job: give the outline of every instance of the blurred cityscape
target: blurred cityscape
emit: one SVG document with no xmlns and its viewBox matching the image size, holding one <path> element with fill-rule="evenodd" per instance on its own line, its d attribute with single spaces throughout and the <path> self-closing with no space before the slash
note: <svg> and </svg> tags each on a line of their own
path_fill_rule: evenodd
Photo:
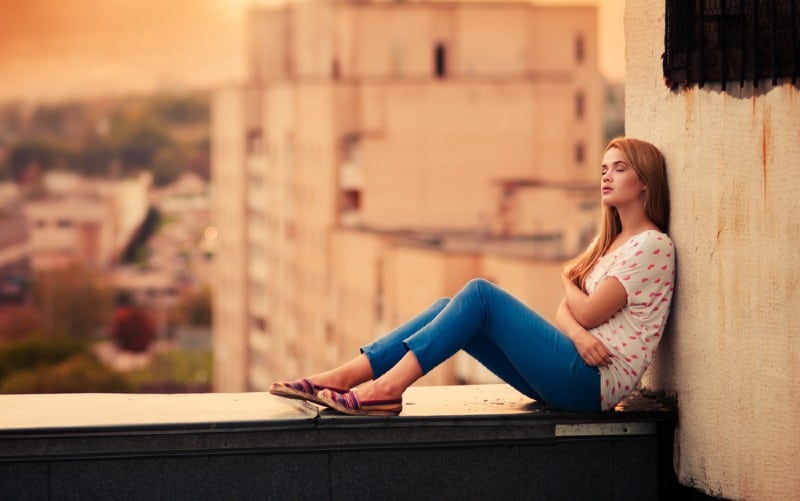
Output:
<svg viewBox="0 0 800 501">
<path fill-rule="evenodd" d="M 607 139 L 623 133 L 623 84 L 604 80 L 598 64 L 598 6 L 521 1 L 361 2 L 310 0 L 247 9 L 242 29 L 244 74 L 239 83 L 43 101 L 8 99 L 0 105 L 0 393 L 261 391 L 273 380 L 316 372 L 351 358 L 367 343 L 442 296 L 451 296 L 471 277 L 491 279 L 550 319 L 560 298 L 558 274 L 564 261 L 579 251 L 594 234 L 598 211 L 596 162 Z M 466 357 L 457 357 L 425 377 L 423 385 L 495 381 L 493 377 Z"/>
<path fill-rule="evenodd" d="M 9 104 L 0 107 L 0 265 L 0 393 L 82 391 L 204 391 L 210 387 L 210 284 L 215 235 L 210 223 L 208 95 L 198 93 L 181 96 L 165 95 L 32 106 Z"/>
</svg>

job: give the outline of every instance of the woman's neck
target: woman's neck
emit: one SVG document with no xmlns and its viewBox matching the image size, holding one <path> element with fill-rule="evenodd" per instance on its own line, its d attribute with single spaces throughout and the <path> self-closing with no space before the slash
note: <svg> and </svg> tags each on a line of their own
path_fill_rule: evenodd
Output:
<svg viewBox="0 0 800 501">
<path fill-rule="evenodd" d="M 656 225 L 646 216 L 640 202 L 637 201 L 626 206 L 618 206 L 617 210 L 621 225 L 621 230 L 618 236 L 626 239 L 631 237 L 644 231 L 658 229 Z"/>
</svg>

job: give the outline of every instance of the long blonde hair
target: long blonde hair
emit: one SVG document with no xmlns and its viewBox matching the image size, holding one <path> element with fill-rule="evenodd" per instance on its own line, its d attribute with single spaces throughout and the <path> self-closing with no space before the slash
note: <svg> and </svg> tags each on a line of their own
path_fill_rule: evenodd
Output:
<svg viewBox="0 0 800 501">
<path fill-rule="evenodd" d="M 606 152 L 612 148 L 618 148 L 624 155 L 645 186 L 643 205 L 645 215 L 663 232 L 667 232 L 670 212 L 668 187 L 666 175 L 666 162 L 661 152 L 653 145 L 645 141 L 632 138 L 618 137 L 611 140 L 604 151 Z M 584 252 L 567 263 L 567 277 L 584 291 L 586 277 L 598 261 L 607 251 L 614 240 L 622 229 L 621 223 L 617 209 L 606 205 L 602 205 L 600 229 L 596 237 Z"/>
</svg>

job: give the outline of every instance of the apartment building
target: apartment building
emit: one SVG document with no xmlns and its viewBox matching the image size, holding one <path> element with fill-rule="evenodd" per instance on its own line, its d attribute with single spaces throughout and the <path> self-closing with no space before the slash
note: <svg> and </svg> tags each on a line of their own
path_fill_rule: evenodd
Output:
<svg viewBox="0 0 800 501">
<path fill-rule="evenodd" d="M 73 173 L 55 171 L 45 174 L 44 185 L 45 193 L 40 197 L 24 201 L 23 208 L 28 225 L 31 265 L 36 270 L 58 268 L 77 261 L 95 267 L 106 267 L 115 262 L 128 244 L 144 220 L 149 206 L 148 193 L 153 178 L 150 173 L 142 173 L 136 178 L 117 180 L 97 180 L 87 179 Z"/>
<path fill-rule="evenodd" d="M 23 284 L 28 277 L 30 272 L 28 242 L 28 233 L 26 221 L 20 207 L 21 198 L 18 187 L 13 183 L 0 183 L 0 303 L 6 301 L 19 301 L 23 299 L 24 293 Z"/>
<path fill-rule="evenodd" d="M 313 0 L 251 11 L 248 18 L 248 79 L 241 87 L 221 89 L 215 97 L 213 134 L 214 218 L 219 229 L 214 334 L 216 389 L 220 391 L 265 390 L 272 380 L 315 372 L 355 356 L 358 348 L 443 295 L 453 295 L 467 279 L 480 275 L 495 281 L 538 310 L 551 316 L 560 297 L 558 275 L 563 261 L 583 246 L 594 231 L 597 209 L 596 183 L 602 144 L 602 83 L 597 66 L 597 15 L 595 6 L 539 6 L 526 2 L 406 2 Z M 428 384 L 483 380 L 487 376 L 471 363 L 456 359 L 425 377 Z"/>
</svg>

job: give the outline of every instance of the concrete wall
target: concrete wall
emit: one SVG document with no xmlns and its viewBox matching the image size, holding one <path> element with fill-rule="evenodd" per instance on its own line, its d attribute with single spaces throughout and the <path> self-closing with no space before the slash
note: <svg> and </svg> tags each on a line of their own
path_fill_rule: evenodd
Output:
<svg viewBox="0 0 800 501">
<path fill-rule="evenodd" d="M 680 411 L 674 462 L 681 482 L 730 499 L 786 499 L 796 497 L 800 489 L 800 340 L 800 263 L 797 259 L 796 239 L 800 231 L 800 180 L 800 98 L 796 87 L 761 82 L 761 87 L 730 85 L 726 94 L 716 85 L 671 91 L 662 82 L 661 55 L 664 50 L 664 2 L 628 0 L 625 17 L 627 54 L 626 133 L 652 141 L 664 151 L 667 160 L 673 210 L 671 232 L 678 249 L 678 279 L 671 328 L 646 379 L 646 386 L 677 394 Z"/>
<path fill-rule="evenodd" d="M 213 318 L 214 390 L 224 392 L 241 391 L 247 388 L 246 370 L 247 366 L 246 343 L 247 307 L 245 289 L 247 285 L 245 270 L 244 226 L 236 223 L 244 218 L 244 188 L 246 171 L 242 168 L 245 153 L 244 110 L 245 93 L 239 88 L 227 88 L 215 92 L 212 104 L 212 174 L 216 189 L 212 197 L 214 223 L 218 230 L 218 254 L 221 258 L 216 260 L 214 273 Z"/>
</svg>

